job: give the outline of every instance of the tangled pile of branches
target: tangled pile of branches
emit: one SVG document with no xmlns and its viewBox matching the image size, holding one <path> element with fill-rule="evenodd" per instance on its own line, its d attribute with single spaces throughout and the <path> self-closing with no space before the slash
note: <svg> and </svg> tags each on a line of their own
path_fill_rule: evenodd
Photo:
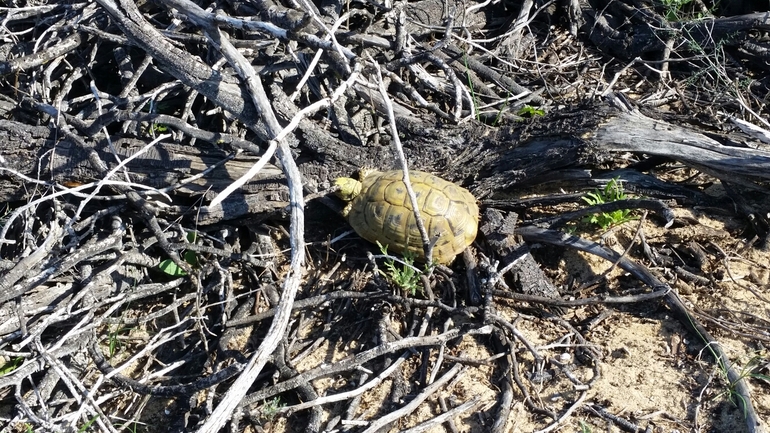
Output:
<svg viewBox="0 0 770 433">
<path fill-rule="evenodd" d="M 306 227 L 344 221 L 320 205 L 334 177 L 365 165 L 408 165 L 442 172 L 484 196 L 573 164 L 605 163 L 612 158 L 577 159 L 572 152 L 588 152 L 590 131 L 597 142 L 625 133 L 605 126 L 607 107 L 559 115 L 558 108 L 618 92 L 631 94 L 642 107 L 668 106 L 671 116 L 698 109 L 701 122 L 722 133 L 725 118 L 756 137 L 752 124 L 767 115 L 767 14 L 751 14 L 732 1 L 727 12 L 701 1 L 683 2 L 547 2 L 363 1 L 219 2 L 99 0 L 93 2 L 14 5 L 3 9 L 0 102 L 2 140 L 0 198 L 8 204 L 0 235 L 0 350 L 5 362 L 0 382 L 2 432 L 33 430 L 62 431 L 91 428 L 110 433 L 148 419 L 144 414 L 153 398 L 170 404 L 167 431 L 265 428 L 266 401 L 279 395 L 291 404 L 272 412 L 301 416 L 306 431 L 379 430 L 404 417 L 476 361 L 444 353 L 461 339 L 484 335 L 499 355 L 483 362 L 497 369 L 500 396 L 482 424 L 485 431 L 505 431 L 515 393 L 552 430 L 582 405 L 592 378 L 582 382 L 564 365 L 556 367 L 582 395 L 557 410 L 538 401 L 517 363 L 541 372 L 548 357 L 517 330 L 518 323 L 494 312 L 494 296 L 566 308 L 577 304 L 548 297 L 497 292 L 493 283 L 505 284 L 492 265 L 484 303 L 465 302 L 465 279 L 456 272 L 439 273 L 443 295 L 434 295 L 437 280 L 424 283 L 425 299 L 390 292 L 383 281 L 340 268 L 338 242 L 307 242 Z M 766 192 L 767 155 L 760 150 L 729 154 L 737 160 L 753 161 L 745 172 L 681 154 L 676 158 L 721 178 Z M 300 371 L 296 365 L 324 342 L 334 338 L 362 341 L 362 347 L 345 359 Z M 551 315 L 549 321 L 580 352 L 585 368 L 598 378 L 600 356 L 569 322 Z M 634 264 L 604 252 L 654 289 L 643 300 L 662 298 L 688 318 L 686 308 L 667 285 Z M 361 417 L 361 395 L 389 378 L 397 383 L 385 407 Z M 542 152 L 503 154 L 507 140 L 554 136 L 554 129 L 565 138 Z M 468 398 L 419 425 L 420 429 L 436 426 L 479 405 L 479 398 Z M 340 377 L 339 392 L 320 396 L 312 381 L 331 376 Z M 739 388 L 750 431 L 761 431 L 747 389 Z M 768 236 L 761 212 L 748 206 L 757 236 Z M 523 231 L 532 239 L 562 242 L 553 232 Z M 630 429 L 638 427 L 592 406 L 592 411 Z M 407 369 L 419 348 L 425 370 Z M 551 110 L 548 123 L 523 122 Z M 394 152 L 390 142 L 405 134 L 404 147 Z M 542 167 L 543 157 L 573 161 Z M 653 120 L 628 113 L 620 122 Z M 613 152 L 645 152 L 617 145 Z M 417 376 L 415 390 L 402 376 Z M 706 328 L 693 327 L 709 343 Z M 520 361 L 522 343 L 531 357 Z M 725 354 L 714 354 L 729 370 Z M 515 168 L 500 161 L 522 160 Z M 503 239 L 497 247 L 515 249 Z"/>
</svg>

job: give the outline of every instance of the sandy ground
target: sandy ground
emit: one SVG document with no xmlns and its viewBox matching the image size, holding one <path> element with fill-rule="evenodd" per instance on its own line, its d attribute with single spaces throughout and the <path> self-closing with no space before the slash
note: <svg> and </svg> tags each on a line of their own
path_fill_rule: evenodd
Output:
<svg viewBox="0 0 770 433">
<path fill-rule="evenodd" d="M 497 306 L 500 315 L 512 322 L 518 318 L 517 329 L 548 359 L 556 359 L 566 364 L 573 377 L 585 386 L 578 386 L 550 364 L 539 369 L 531 354 L 520 345 L 516 353 L 524 384 L 538 403 L 562 416 L 574 405 L 576 409 L 559 424 L 558 431 L 573 432 L 623 431 L 591 414 L 598 408 L 655 432 L 744 432 L 746 428 L 741 412 L 730 400 L 729 386 L 705 348 L 658 301 L 615 307 L 593 306 L 569 310 L 561 317 L 576 326 L 604 311 L 608 316 L 582 333 L 588 343 L 603 356 L 598 365 L 581 364 L 573 341 L 564 328 L 551 321 L 522 313 L 511 301 L 499 300 Z M 693 224 L 665 230 L 650 220 L 644 221 L 643 230 L 648 243 L 655 248 L 676 248 L 690 241 L 696 241 L 705 247 L 710 261 L 702 267 L 713 282 L 706 287 L 678 280 L 672 284 L 696 311 L 728 319 L 730 311 L 741 316 L 752 327 L 751 314 L 767 318 L 767 305 L 755 296 L 751 289 L 767 297 L 768 253 L 753 248 L 741 253 L 742 241 L 733 235 L 740 229 L 738 222 L 710 217 L 705 212 L 678 210 L 677 217 Z M 452 407 L 476 397 L 480 400 L 472 409 L 452 419 L 458 432 L 489 432 L 498 409 L 503 373 L 488 338 L 476 336 L 463 338 L 459 344 L 446 347 L 444 354 L 480 361 L 479 365 L 465 364 L 459 375 L 425 401 L 410 415 L 393 424 L 388 432 L 402 431 L 441 414 L 439 397 L 444 397 Z M 738 326 L 718 327 L 708 323 L 707 327 L 719 341 L 739 371 L 767 374 L 767 369 L 751 370 L 750 366 L 767 361 L 768 353 L 760 340 L 738 335 Z M 588 254 L 564 250 L 547 270 L 559 284 L 575 286 L 604 272 L 611 264 Z M 514 399 L 505 432 L 533 432 L 548 428 L 552 422 L 528 408 L 518 388 L 514 385 Z M 382 384 L 363 394 L 357 415 L 361 419 L 377 419 L 395 408 L 388 400 L 394 381 L 386 379 Z M 331 345 L 328 340 L 297 366 L 300 372 L 354 353 L 360 343 Z M 756 376 L 748 379 L 753 393 L 754 404 L 763 419 L 770 419 L 770 385 Z M 643 286 L 617 270 L 612 270 L 606 283 L 581 295 L 590 297 L 595 291 L 614 293 Z M 612 231 L 604 241 L 621 253 L 637 231 L 638 222 L 634 221 Z M 420 357 L 416 355 L 408 360 L 402 374 L 408 389 L 406 401 L 422 389 L 416 382 L 421 364 Z M 266 425 L 266 431 L 301 431 L 302 415 L 288 418 L 278 417 Z M 338 377 L 318 380 L 312 384 L 322 394 L 345 383 L 345 378 Z M 428 370 L 435 368 L 440 349 L 432 349 Z M 430 432 L 449 432 L 448 423 L 423 430 Z M 652 268 L 665 280 L 672 281 L 666 270 Z M 332 417 L 339 408 L 329 404 L 327 416 Z M 628 257 L 639 259 L 638 248 L 632 248 Z M 454 363 L 444 360 L 442 372 Z M 403 312 L 396 309 L 394 322 L 399 322 L 397 315 Z M 539 373 L 534 380 L 526 379 L 533 373 Z M 549 249 L 534 254 L 553 254 Z M 727 261 L 719 250 L 731 257 Z M 314 338 L 311 330 L 305 338 Z"/>
</svg>

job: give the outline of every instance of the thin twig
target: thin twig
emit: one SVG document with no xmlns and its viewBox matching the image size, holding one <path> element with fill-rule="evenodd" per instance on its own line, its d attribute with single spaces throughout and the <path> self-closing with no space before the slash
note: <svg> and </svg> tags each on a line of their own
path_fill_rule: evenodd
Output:
<svg viewBox="0 0 770 433">
<path fill-rule="evenodd" d="M 460 364 L 456 364 L 438 380 L 432 384 L 426 387 L 406 405 L 381 417 L 375 421 L 369 424 L 368 428 L 361 433 L 374 433 L 395 421 L 413 412 L 424 401 L 440 388 L 451 380 L 455 375 L 459 374 L 464 367 Z"/>
</svg>

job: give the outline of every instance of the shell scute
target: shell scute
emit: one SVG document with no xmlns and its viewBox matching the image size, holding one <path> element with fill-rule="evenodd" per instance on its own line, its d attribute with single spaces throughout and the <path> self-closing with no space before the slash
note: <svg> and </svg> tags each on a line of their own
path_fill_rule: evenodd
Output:
<svg viewBox="0 0 770 433">
<path fill-rule="evenodd" d="M 426 195 L 420 210 L 432 217 L 436 217 L 448 215 L 451 203 L 449 196 L 442 191 L 430 189 Z"/>
<path fill-rule="evenodd" d="M 383 199 L 395 206 L 406 206 L 409 201 L 407 191 L 405 185 L 401 182 L 392 181 L 388 181 L 387 185 L 384 189 L 384 195 Z"/>
</svg>

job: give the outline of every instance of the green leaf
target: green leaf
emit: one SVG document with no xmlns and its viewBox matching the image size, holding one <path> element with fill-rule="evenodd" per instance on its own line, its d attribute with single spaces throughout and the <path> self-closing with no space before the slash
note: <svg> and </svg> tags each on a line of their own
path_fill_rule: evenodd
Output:
<svg viewBox="0 0 770 433">
<path fill-rule="evenodd" d="M 23 364 L 23 357 L 16 357 L 10 361 L 0 366 L 0 376 L 8 374 L 15 370 Z"/>
<path fill-rule="evenodd" d="M 91 426 L 99 417 L 100 415 L 98 414 L 94 416 L 87 422 L 87 423 L 80 428 L 79 428 L 78 432 L 81 433 L 87 431 Z"/>
<path fill-rule="evenodd" d="M 538 109 L 528 105 L 525 105 L 518 110 L 517 115 L 524 117 L 529 117 L 531 118 L 536 116 L 540 117 L 545 115 L 545 111 L 541 109 Z"/>
<path fill-rule="evenodd" d="M 628 198 L 624 190 L 619 176 L 610 180 L 602 190 L 597 190 L 587 193 L 581 198 L 590 206 L 594 206 L 626 199 Z M 613 211 L 597 214 L 586 217 L 582 220 L 583 222 L 597 225 L 604 230 L 615 225 L 619 225 L 635 219 L 631 214 L 631 211 L 627 209 Z"/>
<path fill-rule="evenodd" d="M 198 264 L 198 259 L 197 255 L 194 251 L 186 250 L 185 250 L 183 254 L 183 259 L 184 259 L 186 263 L 190 264 L 192 266 L 197 266 Z"/>
<path fill-rule="evenodd" d="M 168 275 L 175 277 L 179 277 L 187 275 L 185 271 L 176 264 L 173 260 L 169 259 L 164 259 L 159 265 L 160 270 Z"/>
</svg>

